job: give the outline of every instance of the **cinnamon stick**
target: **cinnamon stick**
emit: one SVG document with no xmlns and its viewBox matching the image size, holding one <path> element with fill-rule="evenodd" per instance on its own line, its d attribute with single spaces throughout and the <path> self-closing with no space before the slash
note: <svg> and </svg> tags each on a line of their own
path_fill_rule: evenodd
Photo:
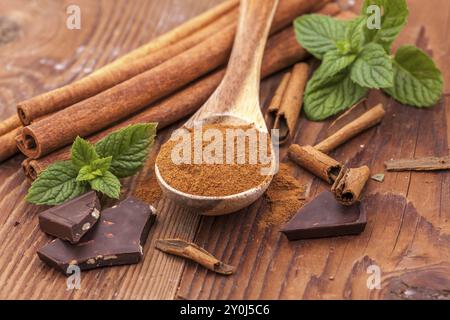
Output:
<svg viewBox="0 0 450 320">
<path fill-rule="evenodd" d="M 235 271 L 234 267 L 226 264 L 219 260 L 210 253 L 204 249 L 193 243 L 187 242 L 183 240 L 179 239 L 158 239 L 156 243 L 155 247 L 163 252 L 185 258 L 193 261 L 214 272 L 225 275 L 231 275 Z"/>
<path fill-rule="evenodd" d="M 20 120 L 17 115 L 18 114 L 15 114 L 0 122 L 0 136 L 2 136 L 17 128 L 22 125 L 21 124 Z"/>
<path fill-rule="evenodd" d="M 370 174 L 370 170 L 367 166 L 363 166 L 358 168 L 347 168 L 344 166 L 337 177 L 331 189 L 331 190 L 335 197 L 338 202 L 344 205 L 349 206 L 353 204 L 359 200 L 361 193 L 369 178 Z"/>
<path fill-rule="evenodd" d="M 273 127 L 274 121 L 274 117 L 273 113 L 276 113 L 280 108 L 281 103 L 287 86 L 291 75 L 291 72 L 286 72 L 283 76 L 272 98 L 268 107 L 268 114 L 267 121 L 269 121 L 270 122 L 269 127 Z"/>
<path fill-rule="evenodd" d="M 28 125 L 38 117 L 53 113 L 82 100 L 86 99 L 151 68 L 198 44 L 226 26 L 236 21 L 237 15 L 238 0 L 229 0 L 183 24 L 169 32 L 132 51 L 111 63 L 99 69 L 88 76 L 72 83 L 22 102 L 18 104 L 18 114 L 23 124 Z"/>
<path fill-rule="evenodd" d="M 340 13 L 341 12 L 341 8 L 339 4 L 335 2 L 334 2 L 326 4 L 322 9 L 321 9 L 316 13 L 324 15 L 334 16 Z"/>
<path fill-rule="evenodd" d="M 17 153 L 18 151 L 17 146 L 15 141 L 15 137 L 20 133 L 21 127 L 18 127 L 1 136 L 0 137 L 0 162 L 5 160 L 11 157 Z"/>
<path fill-rule="evenodd" d="M 299 165 L 330 184 L 333 184 L 341 169 L 341 164 L 334 159 L 310 146 L 300 146 L 296 144 L 292 144 L 288 149 L 288 155 L 290 159 Z"/>
<path fill-rule="evenodd" d="M 382 104 L 379 104 L 369 110 L 356 119 L 352 121 L 324 140 L 313 147 L 324 153 L 327 153 L 359 134 L 364 131 L 376 125 L 381 122 L 385 115 L 385 111 Z"/>
<path fill-rule="evenodd" d="M 298 63 L 293 68 L 288 77 L 284 77 L 271 102 L 268 109 L 268 114 L 273 124 L 270 128 L 279 129 L 279 143 L 282 144 L 288 141 L 295 133 L 295 128 L 301 109 L 303 102 L 303 95 L 308 77 L 308 65 L 305 63 Z"/>
<path fill-rule="evenodd" d="M 169 125 L 185 117 L 194 113 L 208 98 L 216 88 L 223 77 L 225 70 L 222 69 L 197 81 L 186 88 L 140 112 L 136 115 L 112 127 L 90 136 L 88 140 L 94 143 L 110 133 L 123 127 L 131 124 L 147 122 L 158 122 L 158 131 Z M 296 40 L 294 31 L 291 25 L 278 33 L 270 37 L 267 43 L 262 65 L 261 73 L 261 77 L 264 78 L 285 68 L 307 57 L 308 53 L 300 46 Z M 54 162 L 70 159 L 70 147 L 65 147 L 46 156 L 39 159 L 33 160 L 29 159 L 23 164 L 25 175 L 31 180 L 36 179 L 37 175 Z"/>
<path fill-rule="evenodd" d="M 442 157 L 426 157 L 414 159 L 406 159 L 390 160 L 385 162 L 385 164 L 387 171 L 425 171 L 446 170 L 450 169 L 450 156 L 446 156 Z"/>
</svg>

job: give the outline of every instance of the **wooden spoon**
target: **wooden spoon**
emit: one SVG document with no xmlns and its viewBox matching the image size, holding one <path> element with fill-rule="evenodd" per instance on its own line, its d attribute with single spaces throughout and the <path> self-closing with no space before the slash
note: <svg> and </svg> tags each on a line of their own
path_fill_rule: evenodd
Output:
<svg viewBox="0 0 450 320">
<path fill-rule="evenodd" d="M 259 97 L 260 71 L 265 46 L 269 31 L 278 2 L 278 0 L 241 0 L 239 22 L 232 52 L 224 78 L 221 83 L 205 104 L 186 122 L 185 127 L 192 128 L 196 123 L 252 124 L 259 130 L 267 133 L 267 128 L 260 108 Z M 219 215 L 234 212 L 249 205 L 259 198 L 266 190 L 272 179 L 271 175 L 267 176 L 263 183 L 251 189 L 234 195 L 224 196 L 201 196 L 188 194 L 172 188 L 162 177 L 156 164 L 155 171 L 159 184 L 167 197 L 184 206 L 197 209 L 203 215 Z M 272 166 L 276 165 L 276 161 L 272 159 Z"/>
</svg>

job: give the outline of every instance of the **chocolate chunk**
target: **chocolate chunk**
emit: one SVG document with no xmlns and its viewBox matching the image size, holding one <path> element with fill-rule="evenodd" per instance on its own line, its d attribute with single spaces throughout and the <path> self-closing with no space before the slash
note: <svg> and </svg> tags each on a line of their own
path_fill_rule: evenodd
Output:
<svg viewBox="0 0 450 320">
<path fill-rule="evenodd" d="M 72 243 L 78 243 L 85 233 L 89 231 L 96 223 L 100 215 L 100 203 L 95 191 L 91 191 L 61 205 L 54 207 L 43 212 L 39 216 L 39 224 L 42 231 L 61 239 L 66 240 Z"/>
<path fill-rule="evenodd" d="M 365 211 L 360 209 L 360 203 L 358 202 L 350 206 L 343 206 L 336 201 L 332 193 L 325 191 L 318 196 L 299 210 L 293 218 L 280 230 L 286 235 L 289 240 L 294 240 L 348 235 L 361 233 L 364 229 L 367 221 Z"/>
<path fill-rule="evenodd" d="M 73 245 L 60 239 L 56 239 L 37 251 L 39 258 L 50 266 L 56 268 L 67 275 L 67 268 L 71 265 L 76 265 L 82 270 L 86 270 L 101 267 L 136 263 L 140 261 L 143 255 L 143 246 L 147 238 L 149 231 L 155 220 L 154 208 L 143 202 L 133 197 L 129 197 L 118 205 L 103 211 L 100 220 L 94 228 L 83 237 L 82 241 L 77 244 Z"/>
</svg>

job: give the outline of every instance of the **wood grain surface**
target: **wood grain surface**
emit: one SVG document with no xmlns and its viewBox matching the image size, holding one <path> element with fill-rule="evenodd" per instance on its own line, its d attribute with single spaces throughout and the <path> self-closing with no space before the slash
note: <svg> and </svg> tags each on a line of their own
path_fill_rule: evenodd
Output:
<svg viewBox="0 0 450 320">
<path fill-rule="evenodd" d="M 236 214 L 220 217 L 201 217 L 164 199 L 158 203 L 158 218 L 144 249 L 144 260 L 138 265 L 99 269 L 82 273 L 80 290 L 66 291 L 66 277 L 44 265 L 37 257 L 36 250 L 51 239 L 39 230 L 37 216 L 44 208 L 26 204 L 23 199 L 29 186 L 19 167 L 23 157 L 19 155 L 0 165 L 0 299 L 229 299 L 233 298 L 334 299 L 450 299 L 450 172 L 387 172 L 383 183 L 371 180 L 365 193 L 364 207 L 369 220 L 363 235 L 289 242 L 279 232 L 280 225 L 262 229 L 258 221 L 269 213 L 262 200 Z M 0 7 L 0 120 L 13 114 L 17 102 L 79 78 L 120 55 L 213 6 L 221 0 L 194 0 L 76 1 L 81 8 L 82 20 L 81 30 L 68 30 L 65 25 L 67 1 L 52 1 L 2 0 Z M 373 174 L 384 172 L 384 161 L 389 159 L 448 155 L 450 150 L 450 70 L 450 35 L 446 31 L 450 26 L 450 2 L 446 0 L 409 0 L 410 22 L 397 43 L 414 43 L 431 53 L 445 74 L 445 97 L 434 107 L 427 110 L 400 105 L 379 92 L 371 93 L 368 106 L 381 102 L 386 106 L 387 114 L 381 125 L 366 132 L 337 149 L 332 156 L 339 160 L 350 160 L 351 165 L 368 164 Z M 237 266 L 237 273 L 229 277 L 220 276 L 179 258 L 167 255 L 154 249 L 156 238 L 178 238 L 194 241 L 225 262 Z M 345 118 L 329 129 L 332 120 L 323 123 L 307 122 L 302 115 L 295 140 L 298 144 L 314 144 L 350 120 Z M 328 186 L 299 168 L 296 176 L 308 186 L 308 199 Z M 380 266 L 382 278 L 381 289 L 368 290 L 366 283 L 368 278 L 367 268 L 372 265 Z M 261 88 L 261 104 L 266 106 L 280 79 L 280 74 L 263 82 Z M 131 193 L 137 181 L 148 179 L 154 173 L 144 169 L 137 178 L 125 180 L 124 193 Z M 156 154 L 159 146 L 177 125 L 160 133 L 152 153 Z"/>
</svg>

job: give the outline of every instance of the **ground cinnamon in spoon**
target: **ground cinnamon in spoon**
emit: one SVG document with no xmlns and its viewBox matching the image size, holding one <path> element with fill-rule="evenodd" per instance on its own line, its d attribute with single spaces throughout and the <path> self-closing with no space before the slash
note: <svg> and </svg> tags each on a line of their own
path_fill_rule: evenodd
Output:
<svg viewBox="0 0 450 320">
<path fill-rule="evenodd" d="M 170 186 L 178 190 L 189 194 L 207 196 L 225 196 L 240 193 L 262 184 L 269 177 L 261 172 L 270 168 L 270 142 L 267 135 L 260 134 L 253 125 L 242 125 L 210 124 L 192 129 L 181 129 L 179 139 L 172 139 L 162 146 L 156 162 L 162 177 Z M 266 144 L 265 149 L 260 140 Z M 185 161 L 180 163 L 181 157 Z"/>
</svg>

